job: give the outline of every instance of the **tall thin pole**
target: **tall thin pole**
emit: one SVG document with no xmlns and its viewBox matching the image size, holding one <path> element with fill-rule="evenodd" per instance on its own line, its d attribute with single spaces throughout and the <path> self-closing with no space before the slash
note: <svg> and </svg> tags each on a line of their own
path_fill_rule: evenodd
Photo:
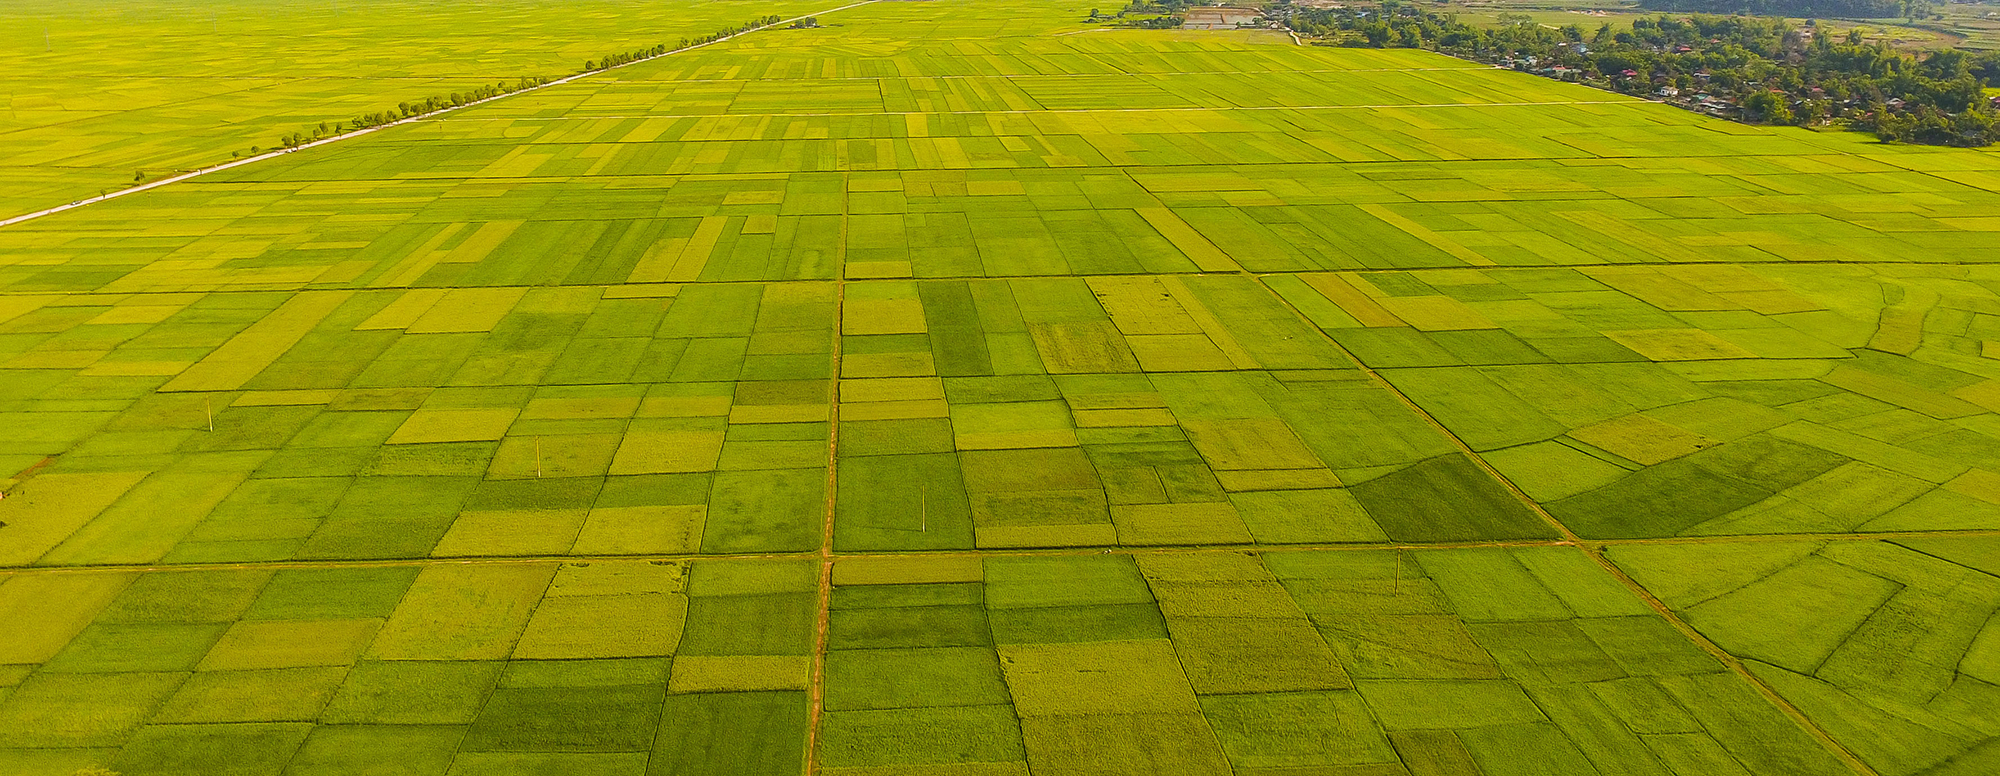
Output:
<svg viewBox="0 0 2000 776">
<path fill-rule="evenodd" d="M 205 413 L 207 420 L 208 431 L 212 433 L 214 429 L 212 406 L 212 398 L 205 398 Z"/>
<path fill-rule="evenodd" d="M 536 478 L 539 479 L 542 475 L 542 463 L 541 440 L 538 435 L 535 439 L 535 460 Z"/>
<path fill-rule="evenodd" d="M 920 531 L 927 534 L 927 485 L 920 490 Z"/>
</svg>

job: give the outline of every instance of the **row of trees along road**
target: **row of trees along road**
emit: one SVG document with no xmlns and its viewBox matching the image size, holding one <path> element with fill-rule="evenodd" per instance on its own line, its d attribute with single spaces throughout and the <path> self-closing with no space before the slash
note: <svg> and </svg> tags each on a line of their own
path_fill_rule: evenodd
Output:
<svg viewBox="0 0 2000 776">
<path fill-rule="evenodd" d="M 502 81 L 458 92 L 399 103 L 394 109 L 365 113 L 341 122 L 321 122 L 316 126 L 283 135 L 280 139 L 283 148 L 293 148 L 346 132 L 378 126 L 547 84 L 553 79 L 548 76 L 521 77 L 512 83 Z M 735 35 L 780 23 L 779 15 L 767 15 L 696 38 L 682 38 L 675 47 L 663 44 L 585 61 L 582 72 L 591 72 L 663 55 L 670 52 L 710 43 Z M 260 148 L 252 147 L 252 154 Z"/>
</svg>

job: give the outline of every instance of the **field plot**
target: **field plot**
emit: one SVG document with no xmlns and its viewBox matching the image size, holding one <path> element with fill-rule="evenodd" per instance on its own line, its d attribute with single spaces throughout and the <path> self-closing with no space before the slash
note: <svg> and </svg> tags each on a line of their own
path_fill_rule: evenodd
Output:
<svg viewBox="0 0 2000 776">
<path fill-rule="evenodd" d="M 1706 121 L 1683 111 L 1417 52 L 1318 49 L 1233 34 L 1085 30 L 1086 9 L 985 0 L 977 3 L 873 3 L 529 94 L 0 230 L 0 774 L 231 774 L 1025 776 L 1184 773 L 1247 776 L 1985 774 L 2000 764 L 2000 267 L 2000 156 Z"/>
<path fill-rule="evenodd" d="M 127 185 L 139 169 L 152 175 L 224 162 L 254 146 L 274 149 L 283 135 L 415 101 L 534 76 L 557 77 L 577 72 L 587 60 L 705 35 L 765 14 L 810 10 L 794 1 L 709 0 L 664 4 L 617 0 L 547 3 L 534 0 L 497 0 L 474 4 L 373 0 L 302 4 L 278 0 L 20 0 L 0 9 L 0 67 L 15 75 L 5 87 L 6 111 L 0 114 L 0 218 L 97 195 Z"/>
<path fill-rule="evenodd" d="M 2000 494 L 1993 490 L 2000 460 L 1992 425 L 2000 405 L 1989 339 L 1992 270 L 1706 265 L 1664 267 L 1310 274 L 1267 278 L 1277 289 L 1319 309 L 1331 336 L 1427 411 L 1571 529 L 1588 538 L 2000 529 Z"/>
</svg>

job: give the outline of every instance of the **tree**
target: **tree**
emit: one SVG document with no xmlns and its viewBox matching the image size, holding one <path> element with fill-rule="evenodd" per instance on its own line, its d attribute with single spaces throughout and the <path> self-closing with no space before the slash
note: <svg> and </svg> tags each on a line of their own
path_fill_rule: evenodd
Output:
<svg viewBox="0 0 2000 776">
<path fill-rule="evenodd" d="M 1808 100 L 1800 104 L 1800 110 L 1795 113 L 1795 123 L 1801 126 L 1813 126 L 1826 122 L 1830 116 L 1828 102 L 1824 100 Z"/>
<path fill-rule="evenodd" d="M 1742 106 L 1748 116 L 1769 124 L 1790 124 L 1793 120 L 1793 114 L 1783 93 L 1767 90 L 1760 90 L 1747 95 L 1742 102 Z"/>
<path fill-rule="evenodd" d="M 1952 49 L 1931 52 L 1921 63 L 1921 69 L 1926 76 L 1937 79 L 1946 80 L 1962 78 L 1970 75 L 1971 58 L 1965 51 Z"/>
<path fill-rule="evenodd" d="M 1880 141 L 1885 142 L 1907 141 L 1915 129 L 1915 118 L 1890 114 L 1884 112 L 1878 112 L 1874 120 L 1874 127 L 1875 133 Z"/>
</svg>

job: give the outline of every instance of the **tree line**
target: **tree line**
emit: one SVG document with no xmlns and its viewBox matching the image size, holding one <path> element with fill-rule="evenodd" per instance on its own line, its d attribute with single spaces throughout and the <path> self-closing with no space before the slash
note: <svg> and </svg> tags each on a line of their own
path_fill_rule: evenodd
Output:
<svg viewBox="0 0 2000 776">
<path fill-rule="evenodd" d="M 1521 20 L 1494 28 L 1476 27 L 1427 9 L 1387 2 L 1378 8 L 1291 9 L 1290 27 L 1332 45 L 1427 48 L 1455 56 L 1572 78 L 1587 84 L 1633 95 L 1670 96 L 1679 103 L 1753 122 L 1807 126 L 1838 125 L 1875 133 L 1884 140 L 1943 145 L 1985 146 L 1995 142 L 1995 109 L 1983 89 L 2000 86 L 2000 54 L 1942 50 L 1911 54 L 1864 41 L 1858 30 L 1835 33 L 1810 20 L 1798 27 L 1783 19 L 1698 14 L 1635 19 L 1630 31 L 1614 31 L 1607 23 L 1591 34 L 1575 24 L 1557 29 Z"/>
<path fill-rule="evenodd" d="M 1928 0 L 1640 0 L 1639 5 L 1643 10 L 1719 14 L 1738 14 L 1803 18 L 1884 18 L 1928 15 L 1932 7 Z"/>
<path fill-rule="evenodd" d="M 555 79 L 541 76 L 521 77 L 512 83 L 503 81 L 415 101 L 400 102 L 394 109 L 359 114 L 345 121 L 321 122 L 315 126 L 285 134 L 280 139 L 282 148 L 293 148 L 347 132 L 379 126 L 548 84 Z M 776 14 L 758 17 L 745 24 L 728 27 L 711 34 L 693 38 L 682 38 L 676 46 L 661 44 L 624 53 L 616 53 L 585 61 L 581 73 L 589 73 L 660 56 L 776 24 L 783 20 Z M 252 146 L 251 154 L 261 152 L 261 148 Z"/>
<path fill-rule="evenodd" d="M 1109 19 L 1125 26 L 1147 29 L 1177 29 L 1183 24 L 1185 10 L 1204 3 L 1200 0 L 1132 0 L 1112 17 L 1104 17 L 1096 9 L 1092 9 L 1091 20 Z M 1126 18 L 1130 16 L 1147 18 Z"/>
</svg>

